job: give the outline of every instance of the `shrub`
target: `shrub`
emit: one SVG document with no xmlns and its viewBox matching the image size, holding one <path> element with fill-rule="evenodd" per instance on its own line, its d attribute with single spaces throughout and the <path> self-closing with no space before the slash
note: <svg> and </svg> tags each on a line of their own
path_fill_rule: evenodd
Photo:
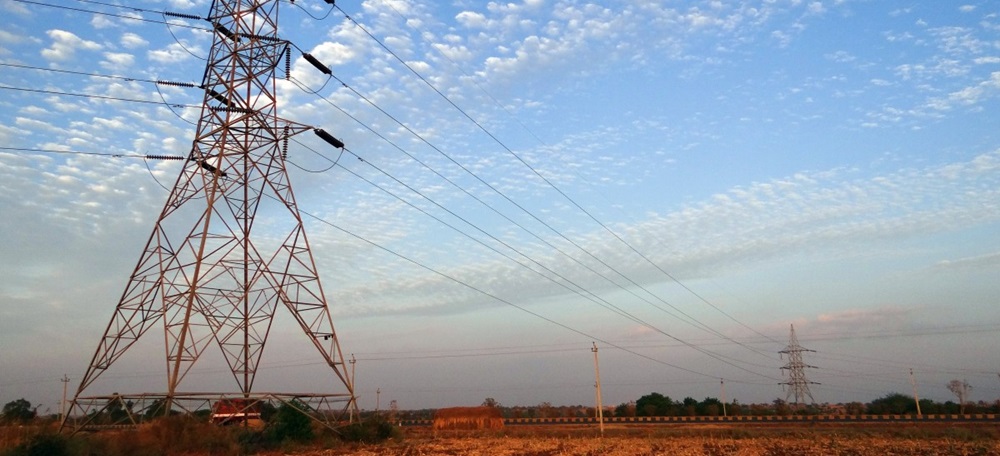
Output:
<svg viewBox="0 0 1000 456">
<path fill-rule="evenodd" d="M 293 401 L 290 403 L 282 404 L 276 411 L 268 424 L 267 436 L 271 442 L 282 442 L 288 440 L 300 442 L 308 441 L 313 439 L 314 435 L 312 427 L 312 419 L 302 410 L 308 410 L 307 406 L 297 401 Z"/>
<path fill-rule="evenodd" d="M 5 456 L 59 456 L 70 455 L 69 446 L 67 438 L 62 435 L 54 433 L 43 433 L 35 436 L 5 453 Z"/>
<path fill-rule="evenodd" d="M 348 442 L 371 443 L 376 443 L 384 441 L 397 435 L 397 429 L 391 423 L 380 417 L 376 416 L 369 419 L 355 423 L 349 425 L 339 429 L 341 439 Z"/>
</svg>

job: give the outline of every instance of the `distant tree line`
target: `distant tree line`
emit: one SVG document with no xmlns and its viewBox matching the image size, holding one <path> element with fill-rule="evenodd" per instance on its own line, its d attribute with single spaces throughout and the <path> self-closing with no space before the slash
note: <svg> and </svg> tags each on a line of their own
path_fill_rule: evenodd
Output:
<svg viewBox="0 0 1000 456">
<path fill-rule="evenodd" d="M 917 414 L 917 404 L 911 396 L 898 393 L 889 393 L 868 403 L 856 402 L 832 404 L 791 404 L 779 398 L 769 403 L 744 404 L 735 400 L 725 403 L 714 397 L 707 397 L 700 401 L 690 397 L 677 401 L 655 391 L 636 400 L 605 408 L 604 417 L 683 416 L 773 416 L 830 414 L 839 415 L 863 415 Z M 485 399 L 481 405 L 498 408 L 504 418 L 575 418 L 596 416 L 596 410 L 593 406 L 577 405 L 555 406 L 548 402 L 543 402 L 533 406 L 504 406 L 492 397 Z M 957 403 L 952 401 L 938 402 L 922 398 L 919 402 L 921 414 L 1000 414 L 1000 400 Z M 55 417 L 38 417 L 35 408 L 24 398 L 6 403 L 0 415 L 0 424 L 26 423 L 36 419 L 55 419 Z M 392 422 L 403 420 L 432 420 L 436 409 L 402 410 L 393 407 L 391 411 L 377 412 L 363 412 L 362 416 L 381 416 Z M 115 415 L 124 413 L 132 404 L 126 403 L 124 408 L 119 404 L 113 404 L 100 413 L 108 417 L 98 417 L 97 422 L 114 421 Z M 162 414 L 162 407 L 153 406 L 146 413 Z M 268 404 L 265 415 L 273 415 L 276 409 Z"/>
<path fill-rule="evenodd" d="M 831 404 L 792 404 L 778 398 L 769 403 L 757 403 L 745 404 L 735 400 L 725 403 L 714 397 L 707 397 L 700 401 L 690 397 L 678 401 L 662 394 L 654 392 L 632 401 L 605 408 L 604 417 L 681 416 L 771 416 L 807 415 L 831 414 L 838 415 L 860 415 L 917 414 L 916 403 L 912 397 L 898 393 L 891 393 L 867 403 L 858 402 Z M 499 408 L 504 418 L 574 418 L 595 416 L 595 407 L 580 405 L 555 406 L 546 401 L 534 406 L 504 406 L 492 398 L 487 398 L 481 405 Z M 992 402 L 965 402 L 964 407 L 954 401 L 938 402 L 927 399 L 920 399 L 921 414 L 934 414 L 985 413 L 1000 414 L 1000 400 Z M 399 420 L 428 420 L 433 418 L 435 409 L 397 410 L 395 418 Z"/>
</svg>

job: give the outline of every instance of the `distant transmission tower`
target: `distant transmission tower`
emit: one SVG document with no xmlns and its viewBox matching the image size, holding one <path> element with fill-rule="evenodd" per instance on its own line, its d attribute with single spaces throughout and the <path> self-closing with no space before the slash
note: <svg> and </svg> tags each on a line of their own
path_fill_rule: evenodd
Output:
<svg viewBox="0 0 1000 456">
<path fill-rule="evenodd" d="M 288 137 L 310 130 L 337 148 L 344 144 L 322 130 L 285 120 L 277 116 L 276 71 L 289 57 L 289 43 L 277 37 L 278 0 L 214 0 L 207 20 L 212 23 L 214 38 L 200 88 L 205 92 L 191 152 L 154 226 L 153 230 L 71 403 L 64 426 L 72 415 L 75 427 L 137 420 L 146 415 L 167 413 L 175 407 L 194 411 L 222 398 L 250 411 L 257 400 L 289 402 L 315 417 L 334 415 L 324 410 L 343 406 L 341 413 L 356 407 L 353 381 L 349 376 L 285 166 Z M 288 311 L 330 370 L 325 385 L 334 389 L 331 393 L 256 393 L 252 392 L 267 338 L 279 307 Z M 153 327 L 162 327 L 165 350 L 166 383 L 164 392 L 129 394 L 92 394 L 96 381 Z M 209 346 L 218 346 L 237 386 L 232 392 L 194 392 L 182 389 L 182 381 Z M 311 64 L 321 67 L 309 54 L 305 54 Z"/>
<path fill-rule="evenodd" d="M 788 371 L 789 378 L 786 382 L 779 383 L 784 386 L 787 385 L 786 394 L 786 401 L 791 401 L 794 396 L 794 404 L 799 404 L 804 402 L 807 396 L 811 402 L 815 402 L 809 388 L 809 384 L 820 384 L 806 379 L 805 368 L 815 368 L 817 367 L 805 364 L 802 358 L 802 352 L 816 352 L 813 350 L 806 349 L 799 345 L 793 324 L 791 326 L 788 346 L 783 350 L 778 353 L 788 356 L 788 363 L 781 368 Z"/>
</svg>

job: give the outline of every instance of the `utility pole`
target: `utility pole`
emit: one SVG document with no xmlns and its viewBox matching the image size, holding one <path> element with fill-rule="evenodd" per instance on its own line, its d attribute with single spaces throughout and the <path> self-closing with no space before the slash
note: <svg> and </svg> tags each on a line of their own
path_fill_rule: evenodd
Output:
<svg viewBox="0 0 1000 456">
<path fill-rule="evenodd" d="M 595 375 L 596 381 L 595 385 L 596 391 L 596 407 L 601 436 L 603 437 L 604 433 L 603 408 L 602 403 L 600 378 L 598 358 L 598 349 L 595 342 L 593 342 L 592 351 L 594 355 Z"/>
<path fill-rule="evenodd" d="M 380 408 L 380 388 L 377 388 L 376 395 L 377 399 L 376 406 L 376 410 L 375 408 L 376 414 L 377 414 Z"/>
<path fill-rule="evenodd" d="M 350 361 L 351 369 L 351 382 L 352 388 L 355 383 L 355 368 L 356 360 L 354 355 L 352 352 Z M 357 412 L 357 406 L 356 399 L 357 401 L 356 395 L 353 399 L 355 402 L 350 410 L 350 417 L 349 419 L 351 423 L 354 423 L 355 416 Z"/>
<path fill-rule="evenodd" d="M 720 384 L 721 392 L 722 404 L 723 414 L 725 418 L 727 416 L 726 405 L 726 399 L 724 383 L 724 379 L 720 379 Z"/>
<path fill-rule="evenodd" d="M 968 402 L 968 397 L 969 391 L 971 387 L 967 380 L 963 379 L 962 384 L 962 398 L 960 406 L 961 412 L 963 415 L 965 412 L 965 403 Z"/>
<path fill-rule="evenodd" d="M 66 415 L 67 388 L 67 387 L 70 380 L 66 374 L 64 374 L 64 377 L 60 380 L 63 384 L 63 392 L 62 401 L 60 405 L 60 422 L 64 422 Z"/>
<path fill-rule="evenodd" d="M 912 367 L 909 372 L 910 376 L 910 382 L 912 387 L 914 399 L 916 404 L 917 416 L 920 417 L 921 415 L 921 411 L 919 402 L 919 398 L 917 393 L 917 389 Z"/>
</svg>

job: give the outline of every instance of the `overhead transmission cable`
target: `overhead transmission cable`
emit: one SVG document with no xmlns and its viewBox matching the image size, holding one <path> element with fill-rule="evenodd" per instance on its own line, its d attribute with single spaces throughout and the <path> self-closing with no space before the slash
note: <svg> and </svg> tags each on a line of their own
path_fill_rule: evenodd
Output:
<svg viewBox="0 0 1000 456">
<path fill-rule="evenodd" d="M 0 66 L 38 71 L 58 73 L 65 74 L 112 79 L 116 79 L 131 82 L 162 83 L 162 80 L 147 79 L 118 75 L 112 75 L 86 72 L 52 68 L 39 67 L 35 66 L 11 63 L 0 62 Z"/>
<path fill-rule="evenodd" d="M 512 156 L 545 182 L 549 186 L 634 253 L 667 277 L 679 285 L 696 298 L 738 324 L 776 343 L 780 342 L 765 335 L 734 317 L 709 301 L 703 296 L 695 291 L 658 265 L 628 242 L 562 190 L 516 153 L 498 138 L 408 64 L 385 44 L 338 6 L 334 5 L 347 19 L 353 23 L 424 83 L 505 150 Z M 623 276 L 631 283 L 657 299 L 673 308 L 679 312 L 683 312 L 646 288 Z M 610 269 L 621 275 L 615 268 Z M 607 264 L 599 260 L 603 264 L 610 268 Z"/>
<path fill-rule="evenodd" d="M 105 99 L 124 101 L 140 102 L 149 103 L 156 103 L 152 102 L 143 100 L 123 99 L 125 98 L 111 97 L 98 95 L 82 94 L 77 94 L 62 92 L 49 91 L 26 89 L 22 89 L 10 87 L 0 87 L 1 88 L 18 90 L 22 90 L 32 92 L 47 93 L 51 93 L 63 95 L 76 96 L 82 96 L 90 98 Z M 66 7 L 63 8 L 76 11 L 89 12 L 95 14 L 105 14 L 113 16 L 122 17 L 135 20 L 136 19 L 143 19 L 127 16 L 117 15 L 99 12 Z M 32 2 L 24 0 L 17 0 L 27 3 L 36 4 L 44 6 L 60 7 L 55 5 L 50 5 L 39 2 Z M 174 106 L 189 107 L 195 107 L 197 106 L 185 105 L 176 105 Z M 150 82 L 155 82 L 159 83 L 161 81 L 147 81 Z M 169 106 L 168 102 L 163 104 L 165 104 Z M 157 21 L 148 21 L 151 22 L 159 22 Z M 474 120 L 470 116 L 470 120 Z M 99 2 L 91 2 L 94 3 L 101 3 Z M 466 114 L 467 118 L 469 116 Z M 457 106 L 454 107 L 458 108 Z"/>
<path fill-rule="evenodd" d="M 114 101 L 118 101 L 149 104 L 161 104 L 181 108 L 200 108 L 200 106 L 193 105 L 168 103 L 161 101 L 133 99 L 126 98 L 92 94 L 75 93 L 59 91 L 38 89 L 33 89 L 0 85 L 0 89 L 26 92 L 66 96 L 80 97 L 87 98 Z"/>
<path fill-rule="evenodd" d="M 324 224 L 373 247 L 410 263 L 433 274 L 462 286 L 470 290 L 496 301 L 519 310 L 549 323 L 606 345 L 629 353 L 644 359 L 690 373 L 708 378 L 717 379 L 718 375 L 713 375 L 676 365 L 635 351 L 570 326 L 540 314 L 464 281 L 440 271 L 377 243 L 315 215 L 300 209 L 299 212 L 320 223 Z"/>
<path fill-rule="evenodd" d="M 346 18 L 358 27 L 419 79 L 505 150 L 581 211 L 650 264 L 697 298 L 721 312 L 725 314 L 723 311 L 657 265 L 619 236 L 605 224 L 598 219 L 512 150 L 491 132 L 443 93 L 401 58 L 385 44 L 338 6 L 334 5 Z M 613 271 L 634 286 L 641 289 L 654 298 L 724 339 L 729 337 L 709 327 L 635 281 L 589 251 L 567 237 L 516 202 L 464 166 L 445 154 L 447 158 L 511 203 L 598 262 Z M 764 356 L 770 356 L 749 347 L 744 347 Z M 742 324 L 733 317 L 728 317 Z M 664 310 L 658 306 L 653 307 Z"/>
<path fill-rule="evenodd" d="M 585 263 L 567 253 L 511 218 L 480 198 L 410 153 L 373 129 L 323 96 L 314 91 L 307 91 L 318 96 L 323 100 L 359 124 L 421 165 L 494 212 L 531 235 L 541 242 L 554 249 L 595 274 L 603 278 L 613 285 L 643 300 L 647 299 L 611 280 Z M 335 76 L 331 76 L 351 91 L 431 147 L 437 150 L 437 147 L 428 141 L 363 95 Z M 299 82 L 292 78 L 293 83 L 306 91 Z M 300 165 L 292 164 L 300 169 L 304 169 Z M 625 312 L 619 309 L 616 313 Z M 672 315 L 676 318 L 683 320 L 679 317 Z M 596 296 L 591 291 L 589 294 Z"/>
<path fill-rule="evenodd" d="M 518 226 L 525 231 L 531 234 L 537 239 L 571 259 L 587 269 L 625 291 L 631 293 L 639 299 L 646 300 L 642 296 L 636 295 L 634 291 L 630 290 L 611 280 L 585 263 L 580 262 L 580 260 L 573 257 L 548 241 L 523 226 L 484 201 L 425 163 L 402 148 L 370 127 L 326 98 L 314 91 L 308 91 L 316 95 L 342 112 L 360 125 L 368 129 L 374 134 L 399 150 L 412 159 L 476 200 L 510 222 Z M 640 320 L 636 317 L 586 289 L 565 277 L 524 254 L 515 248 L 500 240 L 476 226 L 471 225 L 484 234 L 503 244 L 512 250 L 524 256 L 548 271 L 559 276 L 562 279 L 580 288 L 579 289 L 588 294 L 587 299 L 592 300 L 597 299 L 602 301 L 606 304 L 599 304 L 606 307 L 609 306 L 613 307 L 612 311 L 670 337 L 686 345 L 691 345 L 668 334 L 646 322 Z M 342 86 L 350 90 L 384 114 L 395 121 L 401 126 L 406 129 L 432 147 L 436 149 L 436 146 L 428 142 L 417 133 L 409 129 L 409 127 L 395 119 L 392 115 L 382 109 L 362 94 L 355 90 L 335 76 L 331 76 L 339 81 Z M 423 196 L 419 191 L 387 174 L 383 171 L 379 170 L 419 195 Z M 416 209 L 424 213 L 430 217 L 450 227 L 447 223 L 434 216 L 427 213 L 421 209 L 414 207 Z M 433 203 L 458 218 L 465 220 L 465 219 L 439 204 L 435 202 Z M 350 173 L 381 189 L 378 185 L 356 175 L 353 171 L 347 170 Z M 568 288 L 566 289 L 577 294 L 581 294 L 581 291 Z M 303 167 L 293 163 L 297 168 L 305 170 Z M 393 195 L 405 203 L 410 204 L 397 196 Z M 470 236 L 469 236 L 473 241 L 482 242 Z M 559 285 L 564 287 L 567 285 L 557 282 Z M 511 258 L 500 252 L 496 252 L 506 257 Z M 552 278 L 541 275 L 550 281 Z M 374 166 L 369 162 L 366 161 L 369 165 Z M 358 157 L 359 160 L 364 160 Z M 463 233 L 467 236 L 469 234 Z M 517 260 L 510 260 L 517 262 Z M 724 357 L 723 355 L 717 355 Z"/>
<path fill-rule="evenodd" d="M 334 9 L 332 5 L 332 1 L 328 1 L 331 5 L 331 6 L 323 16 L 319 17 L 315 16 L 308 10 L 299 3 L 295 3 L 294 1 L 290 1 L 292 5 L 298 8 L 313 19 L 319 21 L 325 20 L 332 12 Z"/>
<path fill-rule="evenodd" d="M 191 124 L 195 124 L 175 111 L 174 108 L 200 108 L 200 105 L 188 105 L 167 102 L 159 86 L 168 86 L 203 89 L 210 96 L 223 104 L 228 106 L 230 102 L 219 94 L 210 88 L 190 82 L 178 82 L 159 79 L 147 79 L 116 75 L 112 75 L 66 70 L 38 67 L 26 65 L 5 63 L 0 62 L 0 66 L 5 66 L 13 68 L 32 70 L 101 78 L 116 79 L 131 82 L 155 83 L 156 90 L 163 104 L 176 116 L 183 121 Z M 147 103 L 158 103 L 154 101 L 108 97 L 113 100 Z M 105 96 L 60 92 L 56 94 L 75 96 L 84 96 L 96 98 L 101 98 Z M 39 91 L 32 89 L 5 87 L 14 90 Z"/>
<path fill-rule="evenodd" d="M 433 219 L 456 232 L 545 279 L 571 292 L 629 320 L 665 336 L 701 353 L 724 363 L 753 374 L 769 378 L 768 376 L 750 370 L 736 364 L 740 363 L 765 368 L 772 367 L 756 364 L 719 354 L 681 339 L 628 312 L 595 294 L 571 279 L 548 267 L 517 248 L 489 233 L 477 225 L 439 203 L 422 192 L 388 173 L 345 147 L 345 151 L 381 174 L 385 176 L 486 236 L 529 261 L 550 274 L 562 280 L 562 282 L 531 267 L 438 217 L 421 208 L 378 184 L 343 166 L 339 167 L 355 177 L 375 187 L 414 209 Z M 297 143 L 326 159 L 332 161 L 321 154 L 295 140 Z"/>
<path fill-rule="evenodd" d="M 431 143 L 421 135 L 373 102 L 332 73 L 330 69 L 322 64 L 309 54 L 303 52 L 303 56 L 314 66 L 324 73 L 340 82 L 342 86 L 350 90 L 396 123 L 484 185 L 560 237 L 576 247 L 587 255 L 624 279 L 631 284 L 643 290 L 648 294 L 676 311 L 688 319 L 679 317 L 630 290 L 593 269 L 587 266 L 588 269 L 622 289 L 641 299 L 648 304 L 680 320 L 693 325 L 724 339 L 731 340 L 732 339 L 698 320 L 650 291 L 627 276 L 614 267 L 598 257 L 575 241 L 574 241 L 518 203 L 493 185 L 489 183 L 445 152 Z M 478 201 L 520 228 L 579 264 L 583 264 L 580 260 L 557 248 L 553 245 L 522 225 L 514 221 L 477 197 L 472 196 Z M 772 358 L 774 356 L 751 347 L 739 344 L 745 348 L 765 357 Z M 450 183 L 471 196 L 472 194 L 449 179 L 445 178 Z M 309 92 L 315 94 L 343 112 L 345 112 L 321 95 L 315 92 Z M 404 151 L 408 156 L 424 166 L 430 168 L 425 164 Z M 385 45 L 379 42 L 388 52 L 393 53 Z M 444 178 L 440 173 L 432 170 L 436 174 Z M 423 78 L 411 68 L 418 77 Z M 360 123 L 355 117 L 349 116 Z M 359 24 L 357 25 L 363 29 L 365 28 Z M 377 41 L 379 40 L 373 36 L 371 37 Z M 435 89 L 441 96 L 445 96 Z M 462 110 L 456 105 L 456 109 Z M 474 123 L 474 120 L 466 114 Z M 431 84 L 424 80 L 429 85 Z"/>
<path fill-rule="evenodd" d="M 620 289 L 631 294 L 637 298 L 655 306 L 655 305 L 633 291 L 612 280 L 589 265 L 574 257 L 552 243 L 508 216 L 443 174 L 372 128 L 325 97 L 315 92 L 309 92 L 316 95 L 321 99 L 357 123 L 419 164 L 495 213 L 521 229 L 549 247 Z M 391 119 L 430 147 L 442 154 L 446 154 L 419 134 L 380 107 L 368 98 L 335 76 L 330 76 L 339 82 L 346 88 Z M 293 84 L 300 85 L 292 77 Z M 680 317 L 670 314 L 680 320 L 685 321 Z M 666 309 L 660 309 L 665 312 L 670 313 Z"/>
<path fill-rule="evenodd" d="M 397 257 L 431 273 L 460 285 L 482 295 L 572 332 L 621 350 L 650 361 L 704 377 L 717 378 L 717 376 L 687 368 L 663 361 L 635 351 L 621 345 L 605 340 L 533 311 L 462 280 L 445 273 L 386 247 L 306 211 L 299 209 L 300 213 L 361 241 L 377 249 Z M 757 373 L 729 363 L 733 366 L 766 378 L 777 380 L 764 374 Z M 336 146 L 347 151 L 357 157 L 354 153 L 346 149 L 342 143 L 336 141 Z M 273 195 L 258 193 L 258 196 L 265 196 L 269 198 L 276 199 Z M 317 131 L 317 135 L 324 136 Z"/>
<path fill-rule="evenodd" d="M 488 91 L 472 78 L 472 76 L 467 72 L 445 52 L 432 45 L 431 47 L 439 52 L 437 53 L 447 60 L 465 76 L 474 85 L 496 105 L 515 121 L 526 132 L 542 145 L 548 145 L 541 138 L 504 105 L 498 100 Z M 408 20 L 390 1 L 383 1 L 381 2 L 394 11 L 404 22 L 408 26 L 417 31 L 419 36 L 424 36 L 423 30 L 420 29 L 419 26 L 413 25 L 413 21 Z"/>
<path fill-rule="evenodd" d="M 740 324 L 743 324 L 702 297 L 661 268 L 615 233 L 613 231 L 576 202 L 524 160 L 510 149 L 477 121 L 442 93 L 421 75 L 411 67 L 383 43 L 359 23 L 352 18 L 337 5 L 333 3 L 333 7 L 342 12 L 346 18 L 362 29 L 365 33 L 403 64 L 420 79 L 477 126 L 485 133 L 504 148 L 513 156 L 546 182 L 549 185 L 615 237 L 644 259 L 701 300 Z M 105 15 L 132 20 L 138 20 L 148 22 L 165 24 L 170 25 L 168 21 L 159 21 L 143 18 L 83 9 L 45 3 L 41 2 L 26 0 L 14 0 L 23 3 L 44 6 L 94 14 Z M 142 12 L 158 13 L 171 16 L 182 17 L 193 19 L 203 19 L 197 16 L 184 14 L 173 13 L 116 5 L 90 0 L 76 0 L 85 3 L 89 3 L 130 9 L 135 11 Z M 634 285 L 638 286 L 642 289 L 689 318 L 693 318 L 671 304 L 664 301 L 644 287 L 636 283 L 613 268 L 610 268 Z M 212 31 L 204 28 L 182 24 L 175 24 L 174 25 L 207 31 Z M 600 260 L 599 261 L 607 267 L 611 266 Z M 99 96 L 92 96 L 95 98 L 103 98 Z M 128 101 L 139 101 L 137 100 L 125 100 Z M 539 221 L 534 215 L 529 213 Z M 711 331 L 716 332 L 713 328 Z M 720 336 L 724 337 L 720 332 Z M 541 222 L 547 226 L 549 225 Z"/>
<path fill-rule="evenodd" d="M 72 7 L 63 5 L 58 5 L 42 2 L 30 0 L 12 0 L 16 2 L 40 6 L 98 15 L 102 15 L 129 20 L 161 24 L 170 25 L 208 32 L 212 32 L 212 30 L 207 28 L 162 20 L 157 20 L 140 17 L 105 12 Z M 197 16 L 172 14 L 167 13 L 168 16 L 172 15 L 180 17 L 197 18 Z M 112 5 L 119 8 L 134 9 L 136 8 L 119 5 Z M 147 10 L 142 11 L 154 12 L 162 14 L 167 12 Z"/>
<path fill-rule="evenodd" d="M 375 242 L 325 219 L 299 208 L 299 213 L 343 233 L 375 248 L 416 266 L 444 279 L 448 280 L 479 294 L 533 316 L 554 325 L 603 344 L 626 352 L 647 360 L 666 366 L 697 375 L 714 379 L 719 376 L 709 374 L 680 366 L 640 353 L 618 344 L 606 340 L 540 314 L 469 283 L 445 273 Z M 272 195 L 260 193 L 262 195 L 272 199 L 277 199 Z"/>
<path fill-rule="evenodd" d="M 315 92 L 311 92 L 346 115 L 350 118 L 402 152 L 409 157 L 468 195 L 483 205 L 531 235 L 541 242 L 557 251 L 573 261 L 606 280 L 606 281 L 652 306 L 659 308 L 656 304 L 651 302 L 646 298 L 635 293 L 634 291 L 619 284 L 580 260 L 572 256 L 539 235 L 509 217 L 456 183 L 451 179 L 445 176 L 383 136 L 375 131 L 355 117 L 327 99 L 327 98 Z M 364 95 L 351 87 L 330 72 L 330 77 L 337 80 L 344 87 L 348 89 L 419 139 L 432 148 L 450 159 L 449 156 L 409 127 L 384 110 Z M 672 314 L 667 309 L 659 309 L 680 320 L 693 325 L 697 328 L 701 329 L 742 346 L 764 356 L 768 355 L 753 348 L 739 343 L 719 333 L 706 325 L 702 324 L 696 320 L 692 322 Z M 654 330 L 672 338 L 674 337 L 645 322 L 639 322 Z M 596 297 L 596 295 L 581 287 L 579 288 Z M 617 309 L 616 313 L 625 311 L 615 306 L 613 306 Z M 613 305 L 602 298 L 599 298 L 609 305 Z M 562 234 L 557 232 L 561 237 L 566 238 Z M 294 84 L 299 85 L 297 81 L 293 81 Z M 316 61 L 314 65 L 321 65 Z M 463 166 L 461 165 L 456 162 L 457 166 Z M 684 341 L 674 338 L 683 343 Z M 717 354 L 719 356 L 725 357 L 726 356 Z M 511 201 L 514 205 L 518 204 Z"/>
<path fill-rule="evenodd" d="M 191 87 L 195 87 L 195 85 L 191 83 L 170 83 L 165 81 L 144 79 L 135 78 L 131 78 L 122 76 L 106 75 L 91 73 L 78 72 L 66 70 L 54 70 L 28 66 L 24 65 L 8 64 L 3 65 L 14 67 L 29 69 L 42 70 L 49 71 L 53 71 L 70 74 L 82 75 L 94 77 L 100 77 L 120 79 L 129 81 L 152 82 L 150 83 L 173 85 Z M 91 98 L 106 99 L 114 100 L 119 101 L 127 101 L 145 103 L 158 103 L 153 101 L 139 100 L 105 96 L 88 94 L 77 94 L 65 92 L 47 91 L 40 90 L 34 89 L 27 89 L 10 87 L 6 87 L 0 86 L 0 88 L 29 91 L 30 92 L 51 93 L 55 94 L 73 96 L 79 96 Z M 198 106 L 191 105 L 175 104 L 166 103 L 164 99 L 163 104 L 169 107 L 174 106 L 174 107 L 197 108 Z M 403 124 L 383 110 L 372 103 L 369 99 L 365 98 L 366 101 L 370 103 L 398 123 L 399 123 L 405 127 Z M 314 59 L 309 59 L 310 55 L 307 53 L 302 53 L 308 58 L 306 59 L 315 64 Z M 187 120 L 175 112 L 173 113 L 183 120 Z M 350 87 L 338 79 L 344 87 L 350 88 Z M 90 3 L 105 4 L 100 2 L 88 2 Z M 350 89 L 360 96 L 362 95 L 352 89 Z M 662 331 L 658 330 L 664 334 L 669 336 L 670 335 Z M 618 308 L 616 307 L 619 312 L 625 312 Z M 514 221 L 508 218 L 509 217 L 504 216 L 504 217 L 513 222 Z M 657 329 L 655 327 L 649 326 L 653 329 Z M 417 134 L 411 130 L 410 130 L 413 134 Z M 572 258 L 573 257 L 566 254 L 568 257 Z M 542 237 L 536 236 L 540 239 Z M 682 342 L 679 338 L 677 340 Z M 313 93 L 317 93 L 315 90 Z M 521 210 L 524 210 L 523 206 Z M 151 11 L 149 10 L 143 10 L 146 11 Z M 163 186 L 162 183 L 159 185 Z M 443 152 L 439 150 L 439 152 Z M 550 229 L 554 229 L 550 227 Z M 77 0 L 82 1 L 84 0 Z M 162 93 L 161 98 L 162 100 Z M 458 164 L 457 162 L 454 163 Z M 548 243 L 547 241 L 544 242 Z"/>
<path fill-rule="evenodd" d="M 26 148 L 16 147 L 0 146 L 0 150 L 4 150 L 24 152 L 49 153 L 60 154 L 66 154 L 98 156 L 117 158 L 138 158 L 154 160 L 184 160 L 187 158 L 182 156 L 165 155 L 143 154 L 113 153 L 87 152 L 83 151 L 52 149 Z"/>
</svg>

